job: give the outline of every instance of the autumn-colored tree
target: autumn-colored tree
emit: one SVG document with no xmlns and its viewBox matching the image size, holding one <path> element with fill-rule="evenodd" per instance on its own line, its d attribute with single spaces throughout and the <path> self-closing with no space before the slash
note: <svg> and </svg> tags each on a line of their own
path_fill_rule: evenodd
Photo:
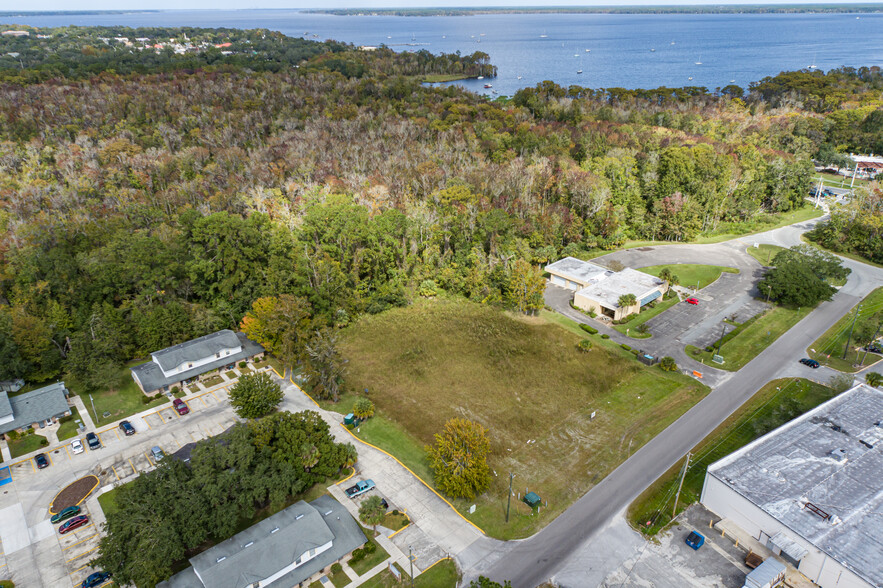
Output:
<svg viewBox="0 0 883 588">
<path fill-rule="evenodd" d="M 373 532 L 376 536 L 376 526 L 382 522 L 387 509 L 383 506 L 381 497 L 375 494 L 369 497 L 362 502 L 359 507 L 359 517 L 362 523 L 372 526 Z"/>
<path fill-rule="evenodd" d="M 491 479 L 490 469 L 487 463 L 487 457 L 490 451 L 490 444 L 486 429 L 479 423 L 465 419 L 453 418 L 446 423 L 442 432 L 435 435 L 435 445 L 426 447 L 437 485 L 446 495 L 471 499 L 476 495 L 482 493 L 489 487 Z"/>
<path fill-rule="evenodd" d="M 508 293 L 511 305 L 521 313 L 531 313 L 543 308 L 544 302 L 545 281 L 540 271 L 523 259 L 517 259 L 512 266 L 508 287 Z"/>
<path fill-rule="evenodd" d="M 305 346 L 310 334 L 311 307 L 306 299 L 286 294 L 277 296 L 264 297 L 256 299 L 240 323 L 240 329 L 253 340 L 259 343 L 268 351 L 288 365 L 294 365 L 303 357 Z"/>
</svg>

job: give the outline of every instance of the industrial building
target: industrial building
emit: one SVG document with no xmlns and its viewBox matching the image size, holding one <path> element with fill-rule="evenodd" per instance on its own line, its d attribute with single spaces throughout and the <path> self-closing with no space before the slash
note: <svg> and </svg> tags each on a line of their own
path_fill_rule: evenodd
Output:
<svg viewBox="0 0 883 588">
<path fill-rule="evenodd" d="M 571 257 L 567 257 L 545 266 L 545 270 L 550 276 L 550 283 L 574 291 L 573 305 L 585 311 L 606 316 L 616 321 L 634 313 L 639 313 L 643 306 L 663 296 L 668 288 L 667 282 L 645 273 L 628 268 L 617 272 L 596 264 Z M 619 306 L 620 297 L 626 294 L 634 295 L 637 303 L 629 306 Z"/>
<path fill-rule="evenodd" d="M 709 510 L 730 521 L 771 549 L 777 556 L 793 565 L 806 577 L 823 588 L 869 588 L 883 585 L 883 535 L 879 532 L 883 517 L 883 392 L 862 383 L 780 427 L 711 465 L 707 470 L 701 501 Z"/>
</svg>

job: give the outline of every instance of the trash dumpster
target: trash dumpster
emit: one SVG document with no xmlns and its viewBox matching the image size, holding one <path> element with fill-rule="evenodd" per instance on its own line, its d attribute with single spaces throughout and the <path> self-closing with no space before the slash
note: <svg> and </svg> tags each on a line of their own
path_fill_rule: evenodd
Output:
<svg viewBox="0 0 883 588">
<path fill-rule="evenodd" d="M 350 413 L 344 416 L 344 424 L 347 425 L 351 425 L 355 424 L 355 418 L 353 413 Z"/>
</svg>

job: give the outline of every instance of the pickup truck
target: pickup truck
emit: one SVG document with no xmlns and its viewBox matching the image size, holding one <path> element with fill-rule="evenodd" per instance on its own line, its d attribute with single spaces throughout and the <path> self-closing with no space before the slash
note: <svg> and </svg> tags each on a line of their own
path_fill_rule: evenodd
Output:
<svg viewBox="0 0 883 588">
<path fill-rule="evenodd" d="M 345 493 L 348 497 L 353 498 L 369 491 L 375 488 L 375 483 L 369 479 L 370 480 L 361 481 L 350 487 L 345 490 Z"/>
</svg>

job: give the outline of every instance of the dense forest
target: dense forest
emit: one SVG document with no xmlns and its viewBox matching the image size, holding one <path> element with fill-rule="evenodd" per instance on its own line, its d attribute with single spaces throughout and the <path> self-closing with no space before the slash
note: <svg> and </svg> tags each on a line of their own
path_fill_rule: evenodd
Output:
<svg viewBox="0 0 883 588">
<path fill-rule="evenodd" d="M 777 222 L 777 215 L 802 206 L 810 188 L 813 156 L 875 149 L 880 139 L 881 77 L 879 68 L 784 74 L 760 81 L 747 91 L 709 92 L 703 88 L 641 90 L 562 88 L 549 81 L 494 102 L 454 87 L 430 88 L 419 83 L 421 74 L 475 72 L 491 67 L 484 53 L 470 56 L 365 51 L 335 42 L 309 42 L 266 31 L 69 28 L 32 30 L 28 37 L 0 37 L 0 54 L 17 53 L 17 58 L 0 62 L 0 329 L 0 378 L 23 377 L 38 383 L 62 375 L 80 389 L 107 387 L 115 365 L 219 328 L 236 328 L 254 305 L 297 313 L 298 337 L 329 333 L 362 313 L 375 313 L 442 290 L 484 303 L 527 310 L 541 307 L 539 265 L 563 255 L 585 256 L 624 245 L 630 239 L 689 240 L 701 235 L 757 229 Z M 185 39 L 196 51 L 138 50 L 115 38 Z"/>
</svg>

